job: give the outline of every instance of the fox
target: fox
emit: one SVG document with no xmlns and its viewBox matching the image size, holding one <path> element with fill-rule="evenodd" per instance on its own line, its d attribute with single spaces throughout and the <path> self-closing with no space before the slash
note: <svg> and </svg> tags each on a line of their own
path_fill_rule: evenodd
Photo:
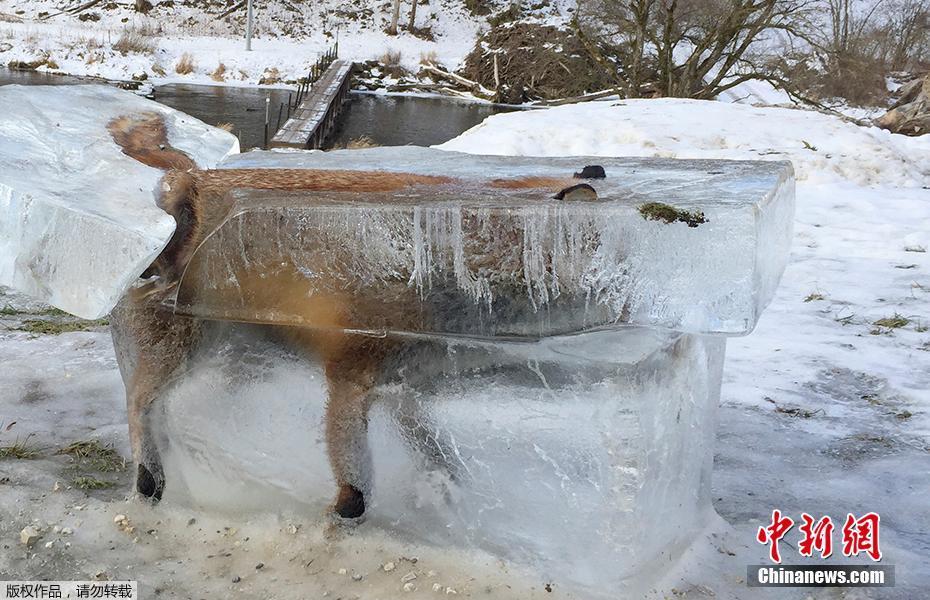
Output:
<svg viewBox="0 0 930 600">
<path fill-rule="evenodd" d="M 177 315 L 166 305 L 201 242 L 222 223 L 232 207 L 227 193 L 234 188 L 350 192 L 392 192 L 413 188 L 426 190 L 465 185 L 503 189 L 539 190 L 560 199 L 596 200 L 596 192 L 589 184 L 576 182 L 581 176 L 604 177 L 601 167 L 587 167 L 573 177 L 528 177 L 465 182 L 450 177 L 397 172 L 306 169 L 202 169 L 185 153 L 170 145 L 163 117 L 155 112 L 119 116 L 106 127 L 123 154 L 163 172 L 156 194 L 157 205 L 174 218 L 177 227 L 165 247 L 111 312 L 111 329 L 125 385 L 130 444 L 135 471 L 135 492 L 155 503 L 161 500 L 166 484 L 152 423 L 153 408 L 180 376 L 204 337 L 207 323 L 202 319 Z M 363 517 L 371 493 L 372 461 L 366 440 L 369 414 L 376 386 L 383 381 L 412 342 L 388 336 L 367 336 L 349 331 L 348 316 L 381 300 L 357 293 L 311 293 L 309 281 L 290 279 L 254 286 L 299 310 L 307 326 L 263 325 L 267 332 L 301 355 L 320 362 L 325 376 L 327 393 L 324 416 L 325 443 L 330 467 L 337 486 L 331 512 L 344 520 Z M 396 312 L 396 322 L 403 323 L 416 304 L 413 290 L 405 300 L 403 290 L 388 310 Z M 260 274 L 238 273 L 242 281 Z M 320 286 L 332 290 L 340 286 Z"/>
</svg>

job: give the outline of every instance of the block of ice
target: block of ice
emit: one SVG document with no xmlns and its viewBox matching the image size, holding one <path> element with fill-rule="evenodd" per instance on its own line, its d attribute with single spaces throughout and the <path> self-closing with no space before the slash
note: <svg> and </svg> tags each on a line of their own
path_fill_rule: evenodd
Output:
<svg viewBox="0 0 930 600">
<path fill-rule="evenodd" d="M 376 527 L 406 539 L 412 537 L 443 547 L 479 549 L 532 569 L 562 590 L 586 590 L 582 597 L 638 597 L 690 542 L 711 516 L 710 483 L 715 423 L 725 339 L 713 336 L 697 336 L 629 327 L 618 330 L 554 337 L 528 342 L 437 337 L 414 339 L 398 351 L 391 372 L 378 388 L 367 431 L 375 477 L 366 527 Z M 322 511 L 332 500 L 333 485 L 321 429 L 326 391 L 322 369 L 290 354 L 251 325 L 219 324 L 159 409 L 167 476 L 173 494 L 213 506 L 288 505 Z"/>
<path fill-rule="evenodd" d="M 6 85 L 0 89 L 0 282 L 82 318 L 98 318 L 108 313 L 127 288 L 156 257 L 174 232 L 174 220 L 154 204 L 161 172 L 122 154 L 105 127 L 112 118 L 133 113 L 156 112 L 165 116 L 170 144 L 188 153 L 200 166 L 210 167 L 239 148 L 235 137 L 175 110 L 110 86 L 30 86 Z"/>
<path fill-rule="evenodd" d="M 449 186 L 384 193 L 233 191 L 229 217 L 202 243 L 182 281 L 175 306 L 178 313 L 207 318 L 384 332 L 436 333 L 485 337 L 537 337 L 626 325 L 656 327 L 691 333 L 740 335 L 750 332 L 773 293 L 786 262 L 793 221 L 793 179 L 790 163 L 643 159 L 486 157 L 409 147 L 305 154 L 257 153 L 235 156 L 222 167 L 315 168 L 403 171 L 455 178 Z M 590 163 L 605 167 L 607 178 L 585 180 L 597 190 L 597 202 L 553 200 L 554 189 L 513 190 L 488 187 L 489 180 L 522 177 L 554 177 L 572 185 L 572 174 Z M 651 218 L 670 208 L 703 214 L 704 222 L 688 224 Z M 320 318 L 319 304 L 339 305 L 339 318 Z"/>
</svg>

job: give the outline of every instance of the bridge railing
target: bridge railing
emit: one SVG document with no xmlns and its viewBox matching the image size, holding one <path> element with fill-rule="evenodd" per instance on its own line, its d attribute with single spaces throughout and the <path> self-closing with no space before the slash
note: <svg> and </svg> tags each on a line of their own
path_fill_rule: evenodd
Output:
<svg viewBox="0 0 930 600">
<path fill-rule="evenodd" d="M 325 50 L 310 67 L 306 76 L 299 79 L 296 94 L 289 92 L 287 102 L 281 102 L 271 137 L 280 129 L 282 118 L 289 119 L 292 111 L 296 109 L 312 90 L 315 83 L 319 80 L 329 67 L 338 57 L 338 39 L 333 45 Z M 266 100 L 266 105 L 264 131 L 264 149 L 268 149 L 270 117 L 270 112 L 267 105 L 271 100 Z M 286 105 L 286 117 L 284 113 Z"/>
</svg>

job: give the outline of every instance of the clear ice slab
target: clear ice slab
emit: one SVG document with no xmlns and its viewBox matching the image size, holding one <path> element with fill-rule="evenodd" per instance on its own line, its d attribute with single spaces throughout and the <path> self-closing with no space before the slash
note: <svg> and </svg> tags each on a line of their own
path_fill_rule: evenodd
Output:
<svg viewBox="0 0 930 600">
<path fill-rule="evenodd" d="M 375 477 L 364 524 L 405 540 L 419 540 L 438 547 L 483 551 L 533 572 L 562 591 L 584 592 L 577 597 L 638 597 L 663 574 L 712 517 L 710 478 L 725 338 L 628 328 L 525 342 L 418 336 L 396 354 L 389 379 L 377 387 L 367 430 Z M 326 512 L 335 490 L 321 428 L 327 387 L 322 370 L 260 334 L 263 328 L 245 324 L 217 323 L 218 329 L 159 407 L 168 488 L 166 502 L 174 498 L 223 509 L 290 507 L 300 513 Z"/>
<path fill-rule="evenodd" d="M 454 178 L 450 185 L 385 193 L 232 191 L 228 218 L 200 246 L 182 280 L 175 307 L 178 313 L 212 319 L 336 328 L 373 332 L 408 332 L 489 337 L 538 337 L 633 325 L 692 333 L 738 335 L 750 332 L 773 293 L 786 263 L 792 230 L 794 189 L 790 163 L 774 162 L 591 158 L 528 158 L 475 156 L 422 148 L 406 147 L 300 154 L 255 152 L 230 158 L 221 167 L 296 168 L 401 171 Z M 516 190 L 488 187 L 489 181 L 528 177 L 563 178 L 565 187 L 580 182 L 571 175 L 590 163 L 605 167 L 607 178 L 583 180 L 597 189 L 597 202 L 552 199 L 555 189 Z M 705 216 L 697 226 L 646 219 L 640 209 L 652 202 Z M 319 307 L 330 303 L 344 307 L 337 319 Z"/>
<path fill-rule="evenodd" d="M 0 283 L 80 317 L 92 319 L 106 315 L 122 295 L 159 254 L 174 231 L 175 221 L 155 204 L 161 172 L 124 155 L 105 128 L 111 119 L 122 115 L 154 112 L 164 115 L 170 143 L 188 154 L 204 169 L 239 151 L 237 138 L 192 117 L 129 92 L 102 85 L 57 86 L 29 86 L 9 85 L 0 88 Z"/>
</svg>

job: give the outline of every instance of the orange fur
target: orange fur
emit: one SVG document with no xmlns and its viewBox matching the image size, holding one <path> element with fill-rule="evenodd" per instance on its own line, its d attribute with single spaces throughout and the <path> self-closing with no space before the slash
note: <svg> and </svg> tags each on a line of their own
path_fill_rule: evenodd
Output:
<svg viewBox="0 0 930 600">
<path fill-rule="evenodd" d="M 131 443 L 138 468 L 137 487 L 144 495 L 160 498 L 163 475 L 144 417 L 163 388 L 199 341 L 200 321 L 178 317 L 160 308 L 200 243 L 231 210 L 228 192 L 234 188 L 352 192 L 392 192 L 415 186 L 487 186 L 499 189 L 561 189 L 567 180 L 547 176 L 468 182 L 447 177 L 387 172 L 307 169 L 255 169 L 199 170 L 190 158 L 169 144 L 162 116 L 154 112 L 114 119 L 107 127 L 122 152 L 149 166 L 166 171 L 158 204 L 178 222 L 174 236 L 147 273 L 161 276 L 138 293 L 130 294 L 114 312 L 114 335 L 131 335 L 139 348 L 135 373 L 127 385 Z M 364 473 L 368 460 L 364 441 L 371 391 L 388 356 L 397 351 L 399 342 L 344 333 L 349 315 L 372 308 L 371 302 L 382 308 L 387 299 L 360 298 L 348 292 L 322 293 L 307 280 L 296 276 L 298 269 L 280 269 L 277 273 L 236 273 L 242 294 L 257 296 L 271 294 L 274 302 L 314 325 L 313 329 L 278 327 L 272 329 L 294 346 L 319 357 L 323 361 L 329 390 L 326 412 L 326 437 L 331 465 L 339 487 L 335 509 L 342 516 L 359 516 L 369 487 Z M 398 298 L 390 300 L 391 309 L 399 311 L 396 322 L 402 322 L 414 302 Z"/>
</svg>

